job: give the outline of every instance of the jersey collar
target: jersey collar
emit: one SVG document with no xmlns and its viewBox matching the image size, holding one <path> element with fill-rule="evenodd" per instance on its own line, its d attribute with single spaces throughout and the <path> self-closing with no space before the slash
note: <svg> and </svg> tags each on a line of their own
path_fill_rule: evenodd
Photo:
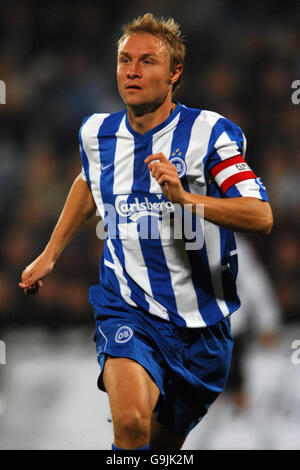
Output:
<svg viewBox="0 0 300 470">
<path fill-rule="evenodd" d="M 174 120 L 181 110 L 182 108 L 182 104 L 177 101 L 175 101 L 176 105 L 177 105 L 173 112 L 169 115 L 167 119 L 158 125 L 148 131 L 144 134 L 139 133 L 132 128 L 129 122 L 127 110 L 126 112 L 126 116 L 125 120 L 126 126 L 129 132 L 135 137 L 140 139 L 145 140 L 152 136 L 166 127 Z"/>
</svg>

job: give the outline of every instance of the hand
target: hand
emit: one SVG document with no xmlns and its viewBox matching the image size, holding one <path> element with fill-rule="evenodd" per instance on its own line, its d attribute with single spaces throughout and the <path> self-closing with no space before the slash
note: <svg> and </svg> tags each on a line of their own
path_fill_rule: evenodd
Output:
<svg viewBox="0 0 300 470">
<path fill-rule="evenodd" d="M 28 266 L 25 269 L 22 273 L 22 280 L 19 284 L 19 287 L 24 289 L 25 295 L 29 295 L 36 294 L 43 285 L 42 279 L 48 275 L 53 269 L 55 262 L 47 257 L 45 253 L 42 253 L 39 257 Z"/>
<path fill-rule="evenodd" d="M 183 204 L 184 196 L 185 192 L 180 181 L 176 167 L 175 167 L 162 152 L 157 154 L 153 154 L 148 156 L 144 161 L 147 165 L 152 175 L 157 181 L 160 185 L 164 195 L 172 202 L 175 203 Z"/>
</svg>

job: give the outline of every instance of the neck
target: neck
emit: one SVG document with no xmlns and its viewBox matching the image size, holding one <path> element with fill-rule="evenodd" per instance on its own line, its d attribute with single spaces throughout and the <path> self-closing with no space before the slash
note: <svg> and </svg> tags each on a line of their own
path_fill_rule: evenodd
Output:
<svg viewBox="0 0 300 470">
<path fill-rule="evenodd" d="M 137 132 L 141 134 L 145 134 L 147 132 L 160 124 L 166 120 L 174 110 L 176 108 L 176 104 L 172 103 L 171 99 L 166 101 L 160 105 L 150 104 L 152 105 L 145 105 L 138 107 L 127 106 L 128 116 L 129 122 L 132 128 Z"/>
</svg>

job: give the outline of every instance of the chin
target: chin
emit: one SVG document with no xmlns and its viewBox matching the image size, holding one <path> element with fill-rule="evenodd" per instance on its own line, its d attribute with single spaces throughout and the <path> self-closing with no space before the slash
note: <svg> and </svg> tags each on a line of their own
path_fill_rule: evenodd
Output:
<svg viewBox="0 0 300 470">
<path fill-rule="evenodd" d="M 133 97 L 129 97 L 126 100 L 123 96 L 123 100 L 127 106 L 131 108 L 132 110 L 137 116 L 142 115 L 147 113 L 151 113 L 155 111 L 163 104 L 164 100 L 158 99 L 154 101 L 149 102 L 144 100 Z"/>
<path fill-rule="evenodd" d="M 145 99 L 141 99 L 141 97 L 135 96 L 126 96 L 128 97 L 123 97 L 123 101 L 129 106 L 142 105 L 145 103 Z"/>
</svg>

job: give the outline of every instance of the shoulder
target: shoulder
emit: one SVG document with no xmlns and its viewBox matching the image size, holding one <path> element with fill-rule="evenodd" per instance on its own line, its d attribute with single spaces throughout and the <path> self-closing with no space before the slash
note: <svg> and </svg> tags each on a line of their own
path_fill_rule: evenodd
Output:
<svg viewBox="0 0 300 470">
<path fill-rule="evenodd" d="M 79 131 L 81 139 L 85 140 L 90 138 L 97 137 L 100 128 L 105 121 L 109 125 L 117 120 L 121 119 L 124 115 L 126 111 L 119 111 L 121 112 L 109 113 L 95 113 L 91 115 L 85 117 L 83 121 Z"/>
<path fill-rule="evenodd" d="M 212 125 L 216 122 L 221 118 L 223 118 L 224 117 L 216 112 L 208 110 L 198 108 L 190 107 L 180 103 L 181 105 L 181 112 L 185 114 L 186 116 L 193 115 L 195 116 L 201 121 L 207 122 L 208 124 Z"/>
<path fill-rule="evenodd" d="M 224 130 L 229 129 L 227 130 L 234 129 L 239 130 L 240 128 L 238 125 L 223 115 L 217 112 L 210 110 L 204 109 L 200 109 L 189 107 L 182 105 L 182 111 L 188 115 L 195 114 L 197 115 L 197 121 L 208 127 L 212 130 L 215 128 L 219 129 L 223 128 Z"/>
<path fill-rule="evenodd" d="M 110 114 L 104 113 L 94 113 L 94 114 L 87 116 L 84 118 L 79 131 L 80 137 L 84 140 L 90 136 L 92 136 L 97 128 L 101 125 L 104 120 Z"/>
<path fill-rule="evenodd" d="M 239 125 L 232 121 L 226 117 L 216 112 L 204 110 L 203 113 L 203 119 L 210 125 L 212 130 L 212 134 L 216 137 L 221 135 L 225 132 L 231 139 L 239 139 L 243 137 L 243 132 Z"/>
</svg>

